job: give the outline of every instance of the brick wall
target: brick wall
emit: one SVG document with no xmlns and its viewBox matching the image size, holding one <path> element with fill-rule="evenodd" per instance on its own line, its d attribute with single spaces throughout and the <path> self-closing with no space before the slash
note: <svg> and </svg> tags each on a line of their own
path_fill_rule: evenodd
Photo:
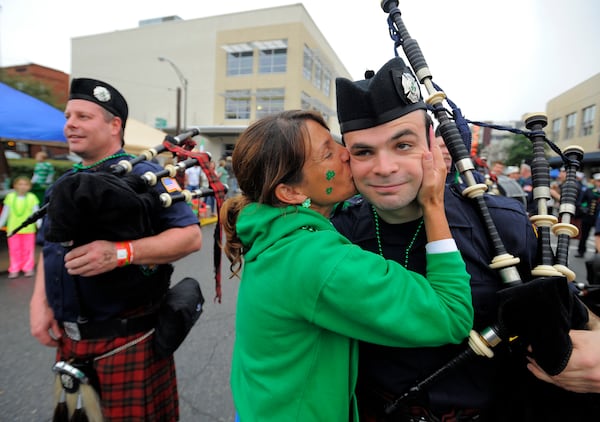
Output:
<svg viewBox="0 0 600 422">
<path fill-rule="evenodd" d="M 57 100 L 63 103 L 66 103 L 68 97 L 69 85 L 69 75 L 61 71 L 35 64 L 31 63 L 27 64 L 7 67 L 3 68 L 7 75 L 33 79 L 41 82 L 48 86 Z"/>
</svg>

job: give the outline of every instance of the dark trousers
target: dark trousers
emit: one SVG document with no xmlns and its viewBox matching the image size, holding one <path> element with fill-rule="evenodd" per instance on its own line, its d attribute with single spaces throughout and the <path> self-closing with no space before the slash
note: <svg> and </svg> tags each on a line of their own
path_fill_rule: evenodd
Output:
<svg viewBox="0 0 600 422">
<path fill-rule="evenodd" d="M 592 228 L 595 224 L 595 219 L 591 218 L 584 217 L 581 222 L 580 233 L 580 237 L 578 247 L 578 253 L 582 256 L 586 251 L 586 245 L 589 234 Z"/>
</svg>

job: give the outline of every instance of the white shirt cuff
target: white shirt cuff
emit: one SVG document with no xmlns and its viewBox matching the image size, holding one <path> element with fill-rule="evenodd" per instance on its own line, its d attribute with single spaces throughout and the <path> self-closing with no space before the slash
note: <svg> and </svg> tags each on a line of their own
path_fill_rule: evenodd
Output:
<svg viewBox="0 0 600 422">
<path fill-rule="evenodd" d="M 426 246 L 426 253 L 431 254 L 436 254 L 457 251 L 458 249 L 453 238 L 448 239 L 444 239 L 427 243 Z"/>
</svg>

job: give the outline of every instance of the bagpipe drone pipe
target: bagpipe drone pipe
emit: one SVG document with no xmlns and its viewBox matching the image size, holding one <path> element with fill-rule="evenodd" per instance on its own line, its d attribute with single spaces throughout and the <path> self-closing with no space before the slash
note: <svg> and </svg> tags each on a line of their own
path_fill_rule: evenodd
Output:
<svg viewBox="0 0 600 422">
<path fill-rule="evenodd" d="M 96 240 L 107 240 L 111 241 L 132 240 L 158 234 L 154 232 L 160 207 L 168 207 L 178 202 L 189 202 L 194 198 L 214 196 L 218 210 L 222 205 L 227 189 L 220 181 L 217 175 L 209 170 L 210 153 L 194 151 L 195 143 L 191 138 L 199 134 L 197 128 L 174 136 L 166 136 L 161 144 L 144 151 L 139 155 L 129 160 L 123 160 L 109 167 L 107 171 L 85 172 L 73 172 L 59 179 L 52 187 L 46 204 L 30 216 L 17 228 L 7 235 L 11 236 L 28 225 L 47 215 L 50 223 L 44 232 L 45 240 L 77 246 Z M 154 187 L 163 178 L 174 178 L 178 173 L 196 165 L 200 166 L 208 178 L 209 189 L 197 189 L 193 191 L 177 189 L 171 192 L 159 193 Z M 158 171 L 148 171 L 142 174 L 133 173 L 134 167 L 145 161 L 150 161 L 163 152 L 170 152 L 177 163 L 168 164 Z M 221 225 L 217 224 L 215 230 L 214 258 L 216 290 L 216 300 L 220 301 L 221 293 L 220 285 Z M 169 183 L 176 183 L 173 179 Z"/>
<path fill-rule="evenodd" d="M 487 232 L 494 256 L 489 266 L 498 271 L 503 284 L 497 293 L 499 306 L 496 323 L 478 332 L 472 331 L 469 336 L 467 349 L 426 378 L 419 381 L 408 391 L 391 402 L 386 408 L 386 413 L 391 414 L 407 399 L 423 391 L 454 368 L 478 356 L 494 357 L 494 348 L 502 343 L 518 341 L 531 346 L 531 355 L 548 374 L 556 375 L 565 368 L 572 350 L 569 329 L 587 329 L 589 311 L 578 299 L 569 284 L 576 276 L 568 267 L 568 253 L 570 239 L 577 236 L 578 230 L 570 221 L 574 217 L 577 191 L 576 174 L 583 156 L 583 150 L 577 146 L 567 147 L 563 153 L 546 138 L 543 128 L 547 125 L 547 117 L 541 113 L 531 114 L 525 117 L 525 124 L 529 132 L 520 131 L 531 140 L 533 147 L 532 176 L 533 182 L 533 196 L 538 212 L 530 218 L 538 235 L 538 265 L 531 270 L 532 280 L 523 280 L 516 267 L 520 259 L 507 252 L 485 201 L 486 184 L 478 183 L 474 173 L 475 167 L 462 134 L 467 132 L 460 125 L 467 126 L 460 113 L 450 114 L 445 107 L 446 95 L 432 80 L 432 75 L 416 40 L 411 38 L 402 20 L 397 0 L 382 0 L 381 7 L 388 15 L 390 34 L 395 43 L 395 52 L 401 46 L 418 80 L 426 89 L 429 96 L 425 101 L 439 124 L 439 130 L 452 157 L 455 166 L 466 186 L 462 194 L 474 202 Z M 550 198 L 550 186 L 549 166 L 545 154 L 545 144 L 549 142 L 551 146 L 561 157 L 567 170 L 567 180 L 563 186 L 559 211 L 560 222 L 547 211 Z M 551 232 L 557 236 L 556 254 L 552 251 Z"/>
</svg>

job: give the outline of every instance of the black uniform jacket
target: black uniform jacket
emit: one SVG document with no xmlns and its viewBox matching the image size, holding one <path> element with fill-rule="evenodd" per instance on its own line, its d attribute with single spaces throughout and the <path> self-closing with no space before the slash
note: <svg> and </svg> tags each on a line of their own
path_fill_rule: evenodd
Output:
<svg viewBox="0 0 600 422">
<path fill-rule="evenodd" d="M 478 331 L 496 322 L 497 312 L 496 292 L 503 287 L 499 272 L 488 267 L 495 253 L 477 206 L 471 199 L 462 197 L 459 185 L 447 185 L 445 195 L 445 208 L 451 231 L 465 262 L 470 275 L 475 316 L 474 328 Z M 361 343 L 359 363 L 359 403 L 361 388 L 382 390 L 395 396 L 404 393 L 418 381 L 430 375 L 466 348 L 466 344 L 429 348 L 401 349 Z M 508 376 L 504 369 L 506 359 L 477 358 L 453 370 L 426 390 L 423 400 L 434 408 L 490 408 L 497 391 L 504 383 L 501 378 Z M 520 258 L 519 272 L 524 281 L 530 279 L 530 272 L 536 256 L 537 244 L 536 236 L 522 203 L 515 199 L 499 196 L 485 195 L 485 201 L 508 253 Z M 383 255 L 402 264 L 408 263 L 408 269 L 424 274 L 426 270 L 425 246 L 426 242 L 425 230 L 421 229 L 415 238 L 418 221 L 394 225 L 388 224 L 379 219 L 380 242 Z M 339 209 L 332 219 L 334 226 L 354 243 L 365 249 L 378 253 L 374 213 L 370 204 L 359 200 L 343 209 Z M 502 354 L 502 350 L 494 352 Z"/>
</svg>

